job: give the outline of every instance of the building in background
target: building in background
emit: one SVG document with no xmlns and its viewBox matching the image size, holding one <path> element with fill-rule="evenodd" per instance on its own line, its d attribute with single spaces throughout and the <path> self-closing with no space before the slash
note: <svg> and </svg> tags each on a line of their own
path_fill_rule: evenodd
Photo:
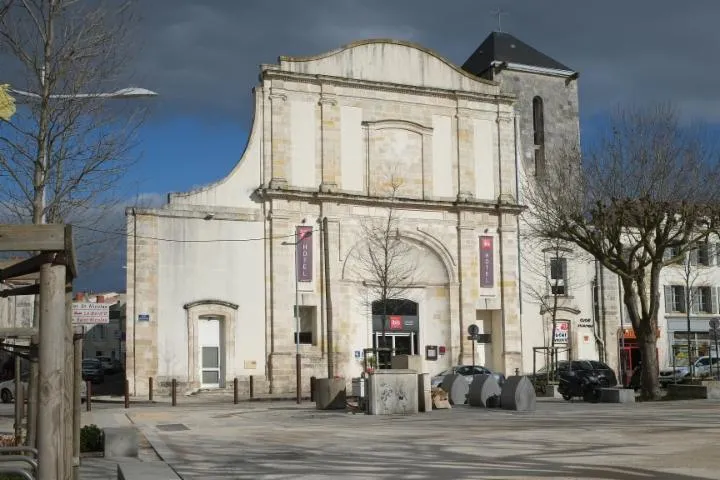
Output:
<svg viewBox="0 0 720 480">
<path fill-rule="evenodd" d="M 122 293 L 111 292 L 99 293 L 91 293 L 79 292 L 74 295 L 74 302 L 84 302 L 109 304 L 109 324 L 84 325 L 83 358 L 92 358 L 102 356 L 117 360 L 124 364 L 125 360 L 126 302 L 126 295 Z"/>
</svg>

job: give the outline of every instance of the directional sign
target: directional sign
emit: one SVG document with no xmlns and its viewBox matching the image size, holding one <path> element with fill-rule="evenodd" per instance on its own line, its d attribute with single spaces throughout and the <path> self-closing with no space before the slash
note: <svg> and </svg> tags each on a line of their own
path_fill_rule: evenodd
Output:
<svg viewBox="0 0 720 480">
<path fill-rule="evenodd" d="M 82 324 L 105 324 L 109 323 L 109 310 L 110 304 L 83 302 L 74 302 L 72 306 L 72 322 L 77 325 Z"/>
</svg>

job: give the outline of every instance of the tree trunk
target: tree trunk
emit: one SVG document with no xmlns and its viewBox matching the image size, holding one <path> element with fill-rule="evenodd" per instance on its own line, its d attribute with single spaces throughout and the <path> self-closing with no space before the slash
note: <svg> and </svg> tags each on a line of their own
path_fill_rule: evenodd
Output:
<svg viewBox="0 0 720 480">
<path fill-rule="evenodd" d="M 641 386 L 641 398 L 648 400 L 657 400 L 661 398 L 659 379 L 657 373 L 659 369 L 657 351 L 657 344 L 656 333 L 653 328 L 642 328 L 637 335 L 642 357 Z"/>
</svg>

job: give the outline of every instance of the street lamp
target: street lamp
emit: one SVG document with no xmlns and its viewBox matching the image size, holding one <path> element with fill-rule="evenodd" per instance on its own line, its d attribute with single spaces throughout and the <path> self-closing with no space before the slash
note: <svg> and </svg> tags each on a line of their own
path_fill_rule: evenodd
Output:
<svg viewBox="0 0 720 480">
<path fill-rule="evenodd" d="M 294 308 L 295 326 L 296 365 L 296 400 L 297 404 L 301 404 L 301 394 L 302 390 L 301 383 L 301 358 L 299 344 L 300 324 L 299 301 L 299 262 L 300 258 L 297 246 L 305 239 L 312 235 L 312 230 L 310 230 L 300 235 L 296 234 L 297 241 L 293 242 L 283 241 L 282 246 L 295 246 L 295 304 Z"/>
<path fill-rule="evenodd" d="M 50 94 L 49 99 L 130 99 L 144 97 L 153 97 L 159 95 L 155 92 L 147 89 L 136 87 L 129 87 L 112 92 L 102 93 Z M 36 93 L 20 90 L 12 89 L 8 89 L 12 94 L 36 100 L 42 99 L 42 96 Z M 45 224 L 46 220 L 45 207 L 46 209 L 45 188 L 43 185 L 42 190 L 42 211 L 40 223 Z M 41 167 L 43 171 L 47 170 L 47 147 L 41 159 Z M 45 77 L 44 68 L 41 75 L 41 84 L 44 85 Z"/>
</svg>

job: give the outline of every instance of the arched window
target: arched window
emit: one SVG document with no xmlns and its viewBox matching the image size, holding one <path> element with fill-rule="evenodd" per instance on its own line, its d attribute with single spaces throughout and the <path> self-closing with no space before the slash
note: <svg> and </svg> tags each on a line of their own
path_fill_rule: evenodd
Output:
<svg viewBox="0 0 720 480">
<path fill-rule="evenodd" d="M 545 166 L 545 160 L 544 151 L 545 143 L 544 139 L 545 135 L 544 128 L 544 109 L 542 97 L 537 96 L 533 98 L 533 130 L 534 142 L 535 172 L 536 176 L 540 176 L 544 172 Z"/>
</svg>

